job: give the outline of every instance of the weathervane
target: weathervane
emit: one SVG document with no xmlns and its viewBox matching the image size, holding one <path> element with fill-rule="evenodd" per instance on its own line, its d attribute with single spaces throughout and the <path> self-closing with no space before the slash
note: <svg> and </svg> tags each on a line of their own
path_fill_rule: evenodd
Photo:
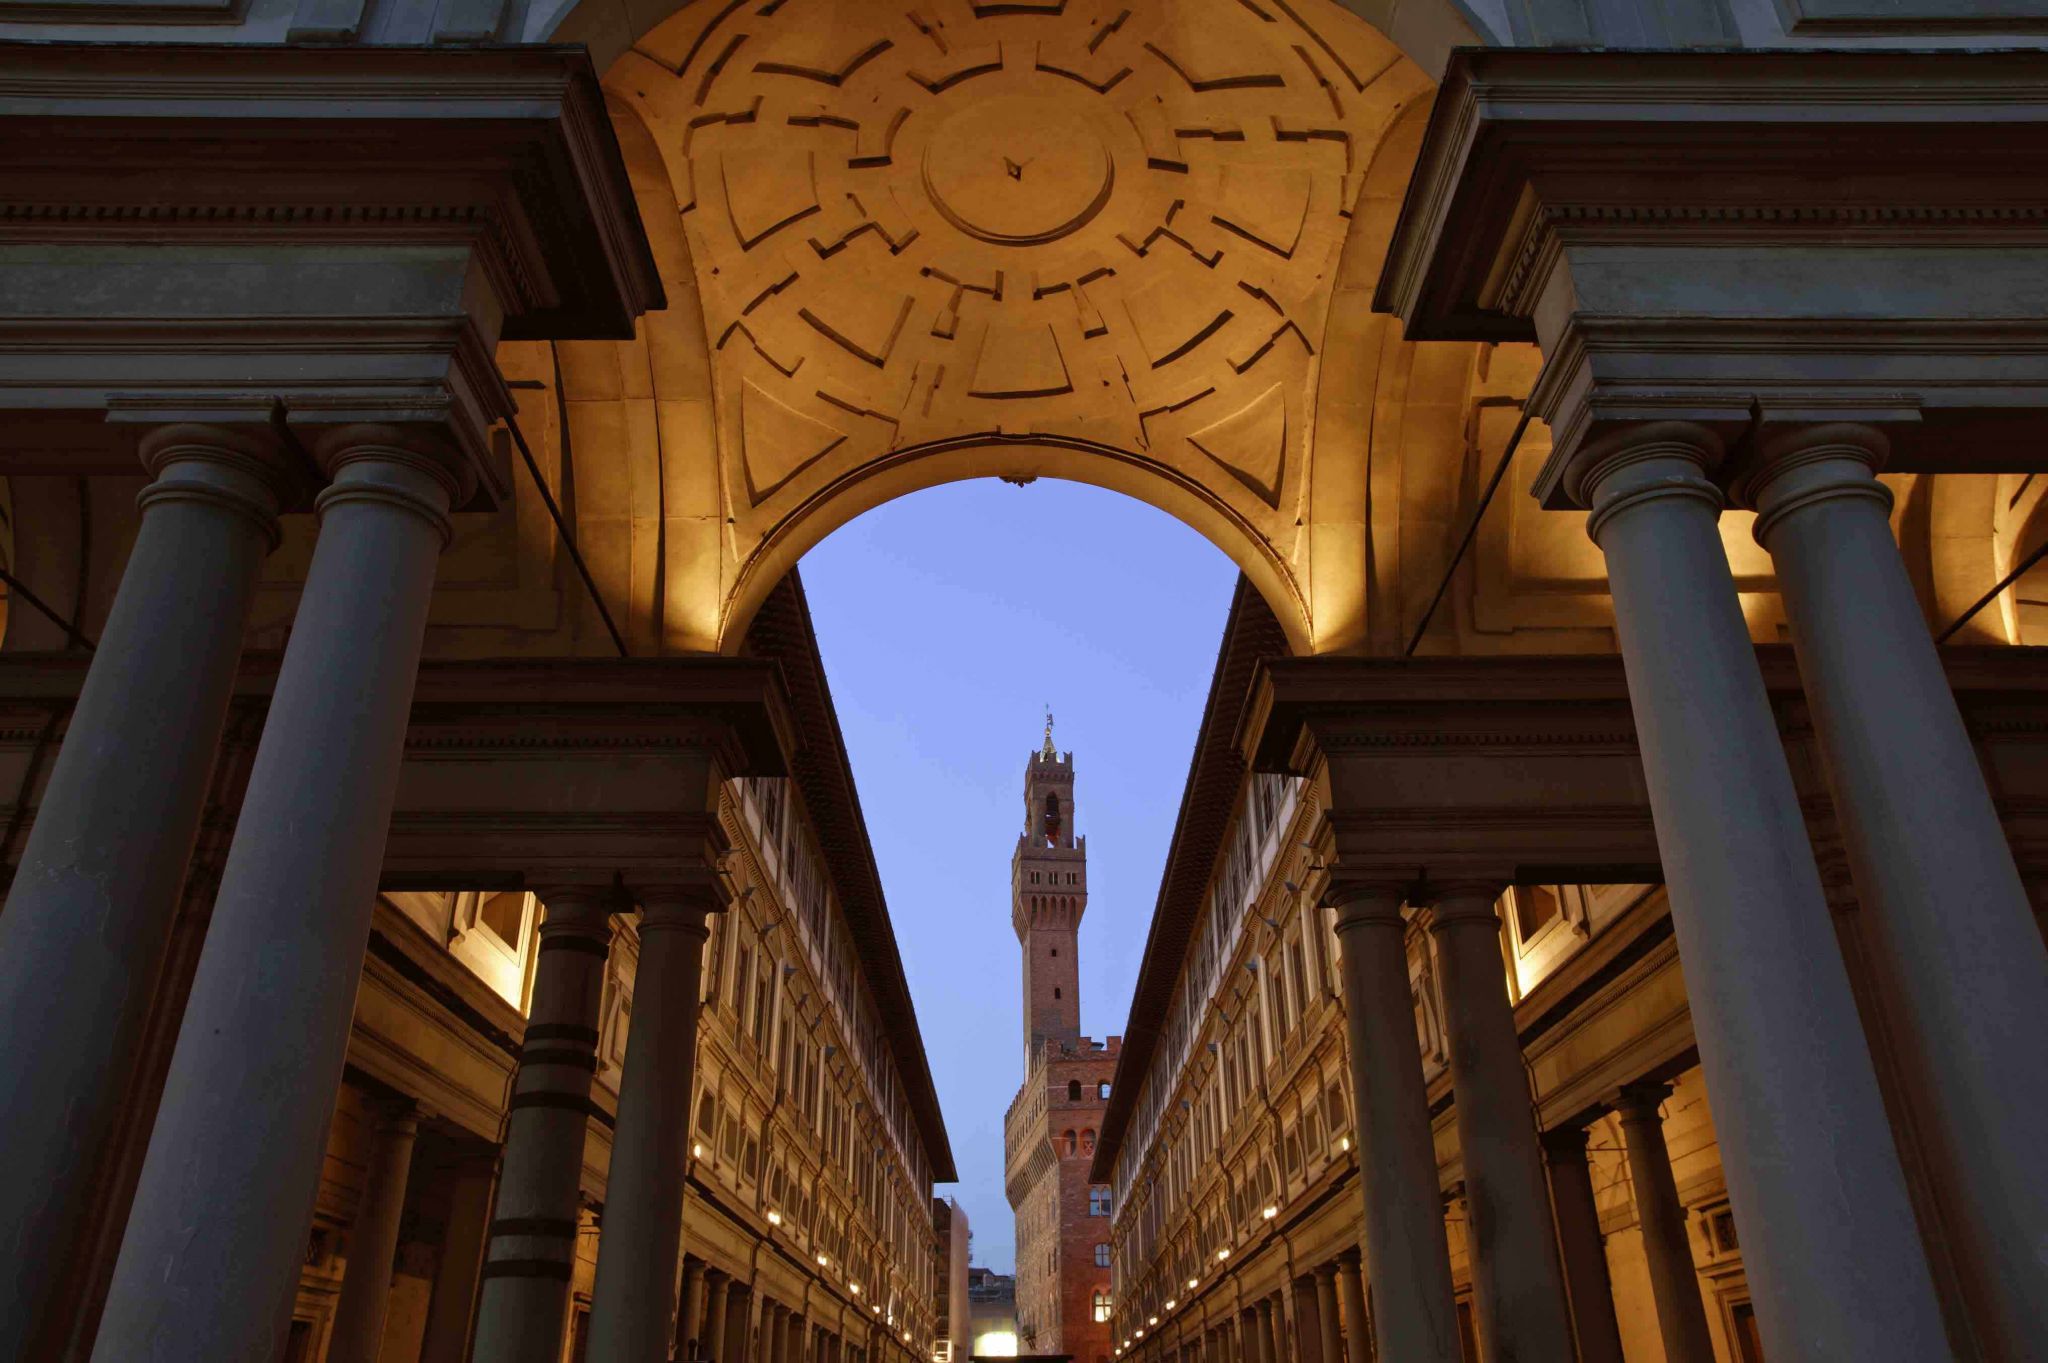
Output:
<svg viewBox="0 0 2048 1363">
<path fill-rule="evenodd" d="M 1052 710 L 1048 702 L 1045 722 L 1043 754 L 1047 759 L 1056 759 L 1056 752 L 1052 738 L 1054 718 Z"/>
</svg>

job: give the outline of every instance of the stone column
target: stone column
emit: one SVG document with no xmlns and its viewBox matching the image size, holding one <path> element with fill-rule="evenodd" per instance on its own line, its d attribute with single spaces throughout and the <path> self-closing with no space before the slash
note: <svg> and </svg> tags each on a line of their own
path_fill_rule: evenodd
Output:
<svg viewBox="0 0 2048 1363">
<path fill-rule="evenodd" d="M 1259 1317 L 1265 1336 L 1263 1341 L 1266 1363 L 1287 1363 L 1284 1310 L 1279 1304 L 1276 1295 L 1270 1294 L 1259 1301 Z"/>
<path fill-rule="evenodd" d="M 748 1284 L 735 1279 L 726 1285 L 729 1299 L 727 1314 L 727 1331 L 721 1356 L 725 1363 L 755 1363 L 751 1350 L 749 1324 L 752 1306 L 752 1291 Z"/>
<path fill-rule="evenodd" d="M 1570 1126 L 1545 1133 L 1542 1140 L 1580 1363 L 1624 1363 L 1617 1318 L 1587 1157 L 1587 1132 L 1584 1127 Z"/>
<path fill-rule="evenodd" d="M 1661 1338 L 1668 1363 L 1713 1363 L 1714 1356 L 1682 1204 L 1679 1199 L 1666 1145 L 1660 1108 L 1672 1090 L 1662 1085 L 1624 1087 L 1615 1106 L 1621 1123 Z"/>
<path fill-rule="evenodd" d="M 0 1180 L 0 1295 L 0 1357 L 26 1357 L 55 1345 L 67 1322 L 41 1320 L 88 1215 L 101 1149 L 125 1100 L 224 726 L 251 599 L 262 561 L 279 541 L 278 512 L 293 493 L 289 464 L 267 431 L 180 424 L 153 431 L 141 442 L 142 461 L 156 479 L 139 495 L 142 519 L 119 589 L 45 788 L 0 920 L 0 1035 L 56 1044 L 10 1044 L 0 1058 L 0 1112 L 6 1112 L 8 1177 Z"/>
<path fill-rule="evenodd" d="M 1345 1363 L 1371 1363 L 1375 1353 L 1371 1343 L 1372 1334 L 1366 1303 L 1363 1259 L 1358 1250 L 1346 1250 L 1339 1254 L 1336 1284 L 1342 1304 L 1345 1345 Z"/>
<path fill-rule="evenodd" d="M 1457 1125 L 1470 1219 L 1474 1295 L 1483 1334 L 1502 1359 L 1569 1358 L 1572 1340 L 1563 1279 L 1522 1052 L 1506 988 L 1500 924 L 1495 905 L 1503 882 L 1443 884 L 1429 921 L 1441 972 Z"/>
<path fill-rule="evenodd" d="M 1884 435 L 1865 426 L 1834 424 L 1799 428 L 1772 440 L 1737 492 L 1758 509 L 1754 537 L 1771 553 L 1874 962 L 1896 1015 L 1900 1057 L 1925 1100 L 1915 1107 L 1967 1278 L 1980 1284 L 1974 1311 L 1991 1353 L 2048 1358 L 2042 1228 L 2048 1225 L 2048 1174 L 2040 1159 L 2048 1137 L 2048 956 L 1986 783 L 1889 526 L 1892 495 L 1873 475 L 1889 453 Z"/>
<path fill-rule="evenodd" d="M 784 1340 L 786 1332 L 786 1309 L 771 1300 L 763 1299 L 762 1320 L 760 1330 L 760 1363 L 784 1363 Z"/>
<path fill-rule="evenodd" d="M 383 1329 L 417 1129 L 417 1112 L 410 1102 L 377 1105 L 363 1191 L 349 1235 L 345 1277 L 337 1305 L 327 1355 L 328 1363 L 375 1363 L 383 1342 Z"/>
<path fill-rule="evenodd" d="M 705 1288 L 705 1266 L 703 1260 L 687 1256 L 683 1267 L 674 1343 L 674 1355 L 679 1360 L 689 1360 L 700 1346 Z"/>
<path fill-rule="evenodd" d="M 707 935 L 707 915 L 720 907 L 710 887 L 643 890 L 639 956 L 608 1183 L 605 1235 L 601 1238 L 593 1300 L 589 1355 L 593 1363 L 638 1363 L 661 1356 L 674 1307 L 674 1268 L 680 1248 L 703 948 Z M 721 1363 L 741 1363 L 720 1353 Z"/>
<path fill-rule="evenodd" d="M 1388 884 L 1340 881 L 1330 888 L 1340 946 L 1356 1139 L 1364 1207 L 1364 1241 L 1381 1305 L 1373 1320 L 1380 1355 L 1407 1363 L 1461 1363 L 1433 1139 L 1414 1020 L 1402 915 L 1403 887 Z"/>
<path fill-rule="evenodd" d="M 1314 1270 L 1319 1332 L 1319 1363 L 1343 1363 L 1340 1324 L 1338 1314 L 1336 1279 L 1339 1266 L 1334 1261 L 1326 1261 L 1317 1265 Z"/>
<path fill-rule="evenodd" d="M 253 766 L 92 1357 L 107 1363 L 269 1357 L 285 1332 L 300 1273 L 372 915 L 437 560 L 451 533 L 448 510 L 465 492 L 470 471 L 431 437 L 384 427 L 346 427 L 328 434 L 320 449 L 334 482 L 316 499 L 323 523 Z"/>
<path fill-rule="evenodd" d="M 809 1341 L 809 1328 L 807 1318 L 801 1310 L 792 1308 L 787 1323 L 788 1333 L 786 1363 L 807 1363 L 806 1347 Z"/>
<path fill-rule="evenodd" d="M 1243 1309 L 1239 1315 L 1239 1350 L 1243 1363 L 1273 1363 L 1264 1357 L 1264 1333 L 1258 1323 L 1256 1307 Z"/>
<path fill-rule="evenodd" d="M 497 1171 L 497 1150 L 488 1148 L 463 1155 L 450 1171 L 450 1213 L 439 1254 L 419 1363 L 465 1363 L 484 1251 L 488 1243 L 492 1201 Z"/>
<path fill-rule="evenodd" d="M 1717 527 L 1722 497 L 1703 473 L 1719 456 L 1717 439 L 1702 427 L 1666 422 L 1637 426 L 1584 451 L 1566 472 L 1576 501 L 1592 507 L 1587 529 L 1605 555 L 1621 648 L 1691 1012 L 1765 1350 L 1774 1357 L 1912 1361 L 1946 1357 L 1948 1343 L 1804 824 Z"/>
<path fill-rule="evenodd" d="M 506 1119 L 505 1152 L 478 1307 L 473 1356 L 480 1363 L 556 1363 L 567 1322 L 577 1240 L 579 1201 L 606 960 L 611 940 L 609 886 L 576 885 L 542 888 L 544 915 L 540 928 L 531 1005 Z"/>
<path fill-rule="evenodd" d="M 715 1363 L 730 1363 L 723 1348 L 726 1326 L 729 1276 L 719 1270 L 710 1268 L 705 1275 L 706 1313 L 699 1342 L 701 1356 Z M 631 1041 L 629 1036 L 629 1063 Z"/>
</svg>

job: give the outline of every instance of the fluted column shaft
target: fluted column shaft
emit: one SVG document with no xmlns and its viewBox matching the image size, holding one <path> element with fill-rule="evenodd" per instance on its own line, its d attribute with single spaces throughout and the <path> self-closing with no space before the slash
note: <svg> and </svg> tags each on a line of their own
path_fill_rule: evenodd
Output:
<svg viewBox="0 0 2048 1363">
<path fill-rule="evenodd" d="M 611 909 L 606 886 L 544 887 L 532 1000 L 506 1120 L 505 1154 L 478 1306 L 473 1357 L 480 1363 L 555 1363 L 567 1323 L 578 1230 L 579 1201 L 606 962 L 611 940 Z"/>
<path fill-rule="evenodd" d="M 284 1339 L 295 1295 L 375 901 L 437 559 L 452 535 L 447 512 L 466 487 L 464 468 L 428 439 L 384 427 L 334 431 L 321 446 L 334 481 L 317 499 L 322 525 L 229 852 L 93 1354 L 104 1363 L 269 1358 Z"/>
<path fill-rule="evenodd" d="M 1894 1029 L 1902 1061 L 1925 1100 L 1915 1108 L 1972 1296 L 1977 1329 L 1996 1358 L 2048 1358 L 2048 1254 L 2042 1246 L 2048 1215 L 2048 1052 L 2048 957 L 1995 806 L 1890 528 L 1892 495 L 1874 476 L 1888 453 L 1884 436 L 1868 427 L 1832 424 L 1796 429 L 1768 443 L 1759 465 L 1738 490 L 1759 510 L 1754 537 L 1771 553 L 1874 964 L 1901 1025 Z"/>
<path fill-rule="evenodd" d="M 292 484 L 283 455 L 266 431 L 179 424 L 152 432 L 142 442 L 143 463 L 156 476 L 138 498 L 142 513 L 135 543 L 41 800 L 0 918 L 0 1036 L 46 1040 L 45 1044 L 10 1044 L 0 1056 L 0 1112 L 6 1113 L 8 1175 L 0 1183 L 0 1358 L 55 1350 L 66 1322 L 43 1318 L 87 1222 L 102 1150 L 125 1102 L 227 713 L 244 630 L 262 560 L 279 543 L 277 517 Z"/>
<path fill-rule="evenodd" d="M 674 1308 L 675 1266 L 680 1248 L 703 950 L 708 935 L 707 917 L 719 906 L 710 889 L 643 890 L 639 955 L 607 1192 L 606 1225 L 600 1244 L 592 1310 L 590 1357 L 594 1363 L 658 1363 L 666 1354 L 666 1338 Z M 721 1352 L 722 1363 L 741 1363 Z"/>
<path fill-rule="evenodd" d="M 1588 1136 L 1585 1127 L 1572 1126 L 1546 1133 L 1542 1140 L 1580 1363 L 1623 1363 L 1618 1323 L 1587 1155 Z"/>
<path fill-rule="evenodd" d="M 1671 1089 L 1660 1085 L 1623 1088 L 1617 1103 L 1658 1323 L 1667 1363 L 1713 1363 L 1714 1356 L 1690 1242 L 1663 1132 L 1661 1106 Z"/>
<path fill-rule="evenodd" d="M 1500 1363 L 1569 1358 L 1572 1342 L 1562 1274 L 1522 1052 L 1506 990 L 1500 924 L 1495 906 L 1502 884 L 1478 883 L 1443 886 L 1429 921 L 1442 979 L 1457 1126 L 1470 1220 L 1474 1295 L 1489 1358 Z"/>
<path fill-rule="evenodd" d="M 1330 888 L 1340 945 L 1354 1116 L 1365 1223 L 1364 1239 L 1379 1302 L 1372 1321 L 1380 1355 L 1404 1363 L 1461 1363 L 1446 1237 L 1439 1193 L 1435 1153 L 1412 1008 L 1400 886 L 1339 882 Z"/>
<path fill-rule="evenodd" d="M 383 1105 L 376 1114 L 363 1191 L 349 1235 L 345 1277 L 337 1304 L 327 1354 L 328 1363 L 375 1363 L 382 1344 L 393 1270 L 418 1123 L 417 1113 L 411 1103 Z"/>
<path fill-rule="evenodd" d="M 1603 552 L 1690 1008 L 1765 1349 L 1774 1357 L 1914 1361 L 1947 1357 L 1947 1341 L 1882 1103 L 1792 783 L 1716 523 L 1722 497 L 1703 472 L 1719 455 L 1712 433 L 1679 423 L 1655 423 L 1623 432 L 1582 455 L 1571 473 L 1579 501 L 1592 507 L 1587 529 Z"/>
</svg>

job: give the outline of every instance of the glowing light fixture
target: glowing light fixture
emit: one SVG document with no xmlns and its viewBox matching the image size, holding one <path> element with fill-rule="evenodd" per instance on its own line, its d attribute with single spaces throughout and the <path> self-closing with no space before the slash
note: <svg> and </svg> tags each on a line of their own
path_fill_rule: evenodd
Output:
<svg viewBox="0 0 2048 1363">
<path fill-rule="evenodd" d="M 1176 1299 L 1168 1299 L 1165 1304 L 1165 1309 L 1170 1311 L 1176 1308 L 1178 1304 Z"/>
<path fill-rule="evenodd" d="M 828 1256 L 820 1252 L 816 1257 L 817 1264 L 821 1266 L 828 1266 L 829 1262 Z"/>
<path fill-rule="evenodd" d="M 1187 1288 L 1190 1292 L 1196 1289 L 1199 1283 L 1199 1279 L 1195 1278 L 1190 1278 L 1187 1282 Z"/>
<path fill-rule="evenodd" d="M 778 1210 L 770 1209 L 767 1214 L 767 1219 L 771 1225 L 780 1226 L 784 1220 Z"/>
<path fill-rule="evenodd" d="M 1277 1205 L 1269 1205 L 1262 1210 L 1262 1218 L 1266 1220 L 1271 1220 L 1276 1218 L 1278 1213 Z"/>
<path fill-rule="evenodd" d="M 1144 1335 L 1144 1331 L 1141 1327 L 1134 1332 L 1134 1336 L 1137 1338 L 1142 1339 Z"/>
<path fill-rule="evenodd" d="M 1339 1145 L 1340 1151 L 1345 1152 L 1349 1152 L 1351 1148 L 1351 1141 L 1348 1135 L 1340 1138 Z"/>
<path fill-rule="evenodd" d="M 693 1142 L 691 1149 L 692 1158 L 702 1158 L 704 1151 L 701 1143 Z"/>
<path fill-rule="evenodd" d="M 849 1284 L 851 1293 L 856 1296 L 860 1295 L 863 1289 L 858 1282 Z"/>
<path fill-rule="evenodd" d="M 1148 1324 L 1156 1327 L 1158 1323 L 1158 1316 L 1152 1316 L 1148 1318 Z"/>
<path fill-rule="evenodd" d="M 1230 1251 L 1228 1247 L 1218 1249 L 1216 1256 L 1219 1262 L 1229 1259 Z"/>
</svg>

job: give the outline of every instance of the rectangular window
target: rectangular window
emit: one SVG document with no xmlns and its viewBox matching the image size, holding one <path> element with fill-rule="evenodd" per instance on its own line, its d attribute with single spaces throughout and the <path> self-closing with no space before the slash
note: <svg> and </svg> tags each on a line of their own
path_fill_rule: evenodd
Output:
<svg viewBox="0 0 2048 1363">
<path fill-rule="evenodd" d="M 1110 1189 L 1106 1186 L 1097 1185 L 1090 1188 L 1089 1201 L 1089 1215 L 1093 1217 L 1106 1217 L 1110 1215 Z"/>
</svg>

